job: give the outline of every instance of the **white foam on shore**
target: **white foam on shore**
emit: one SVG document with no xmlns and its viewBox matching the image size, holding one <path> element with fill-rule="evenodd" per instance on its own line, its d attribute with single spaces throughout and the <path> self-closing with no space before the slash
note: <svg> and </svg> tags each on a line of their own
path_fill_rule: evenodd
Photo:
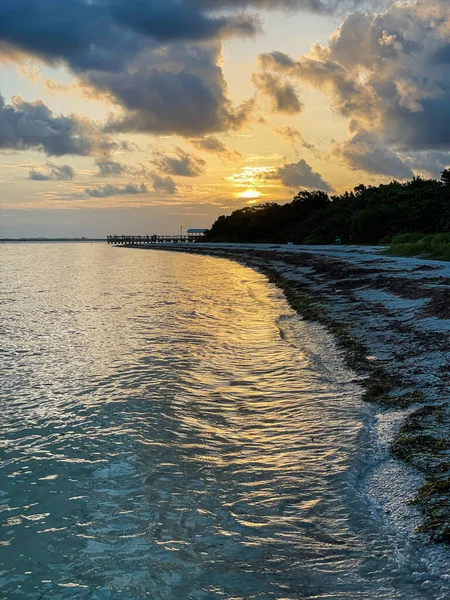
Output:
<svg viewBox="0 0 450 600">
<path fill-rule="evenodd" d="M 391 410 L 384 412 L 379 412 L 374 415 L 373 433 L 375 466 L 368 472 L 366 480 L 367 492 L 391 524 L 404 534 L 411 533 L 424 522 L 419 509 L 411 504 L 418 488 L 425 483 L 424 476 L 415 469 L 400 461 L 394 459 L 389 452 L 389 447 L 396 437 L 406 417 L 417 409 L 417 405 L 403 410 Z"/>
</svg>

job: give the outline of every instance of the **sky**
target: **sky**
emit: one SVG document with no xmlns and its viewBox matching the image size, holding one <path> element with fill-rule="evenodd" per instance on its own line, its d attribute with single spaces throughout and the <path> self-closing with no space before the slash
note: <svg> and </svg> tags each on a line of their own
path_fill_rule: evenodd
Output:
<svg viewBox="0 0 450 600">
<path fill-rule="evenodd" d="M 412 0 L 408 2 L 341 0 L 1 0 L 0 9 L 0 237 L 103 237 L 109 234 L 174 234 L 191 227 L 209 227 L 219 215 L 262 202 L 289 202 L 298 191 L 321 189 L 333 196 L 362 183 L 369 185 L 416 176 L 437 177 L 450 163 L 450 6 L 449 0 Z"/>
</svg>

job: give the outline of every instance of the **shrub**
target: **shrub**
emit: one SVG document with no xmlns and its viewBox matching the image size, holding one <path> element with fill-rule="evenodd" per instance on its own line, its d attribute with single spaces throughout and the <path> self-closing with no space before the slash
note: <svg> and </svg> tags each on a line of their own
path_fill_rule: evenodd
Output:
<svg viewBox="0 0 450 600">
<path fill-rule="evenodd" d="M 386 236 L 379 240 L 378 245 L 385 246 L 389 245 L 392 243 L 392 239 L 391 236 Z"/>
<path fill-rule="evenodd" d="M 394 237 L 390 246 L 385 252 L 390 255 L 410 257 L 417 256 L 425 258 L 429 258 L 443 260 L 450 260 L 450 233 L 422 235 L 424 234 L 402 234 Z"/>
<path fill-rule="evenodd" d="M 392 244 L 396 244 L 413 243 L 418 242 L 421 238 L 425 237 L 423 233 L 400 233 L 402 234 L 395 235 L 392 239 Z"/>
</svg>

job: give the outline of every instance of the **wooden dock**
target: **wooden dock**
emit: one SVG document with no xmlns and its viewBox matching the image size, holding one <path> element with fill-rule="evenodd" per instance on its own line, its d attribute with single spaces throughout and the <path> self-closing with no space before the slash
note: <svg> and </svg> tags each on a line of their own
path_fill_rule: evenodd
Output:
<svg viewBox="0 0 450 600">
<path fill-rule="evenodd" d="M 148 235 L 140 236 L 118 235 L 107 235 L 107 243 L 113 245 L 119 245 L 132 247 L 155 244 L 161 244 L 188 243 L 195 242 L 201 239 L 204 235 L 194 234 L 188 234 L 184 235 L 176 235 L 172 236 L 164 235 Z"/>
</svg>

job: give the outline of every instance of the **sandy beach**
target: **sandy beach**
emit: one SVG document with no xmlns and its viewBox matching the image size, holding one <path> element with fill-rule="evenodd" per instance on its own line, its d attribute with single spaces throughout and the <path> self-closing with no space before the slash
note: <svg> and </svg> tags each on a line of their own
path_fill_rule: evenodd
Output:
<svg viewBox="0 0 450 600">
<path fill-rule="evenodd" d="M 380 460 L 376 470 L 367 475 L 368 491 L 383 508 L 387 518 L 392 520 L 397 527 L 423 533 L 438 542 L 450 542 L 450 460 L 448 388 L 450 380 L 450 347 L 449 342 L 450 320 L 450 263 L 409 258 L 396 258 L 384 256 L 378 247 L 340 246 L 306 246 L 258 244 L 165 244 L 151 248 L 228 257 L 265 273 L 273 283 L 283 290 L 291 306 L 305 319 L 319 322 L 333 334 L 348 363 L 365 389 L 365 399 L 373 403 Z"/>
</svg>

